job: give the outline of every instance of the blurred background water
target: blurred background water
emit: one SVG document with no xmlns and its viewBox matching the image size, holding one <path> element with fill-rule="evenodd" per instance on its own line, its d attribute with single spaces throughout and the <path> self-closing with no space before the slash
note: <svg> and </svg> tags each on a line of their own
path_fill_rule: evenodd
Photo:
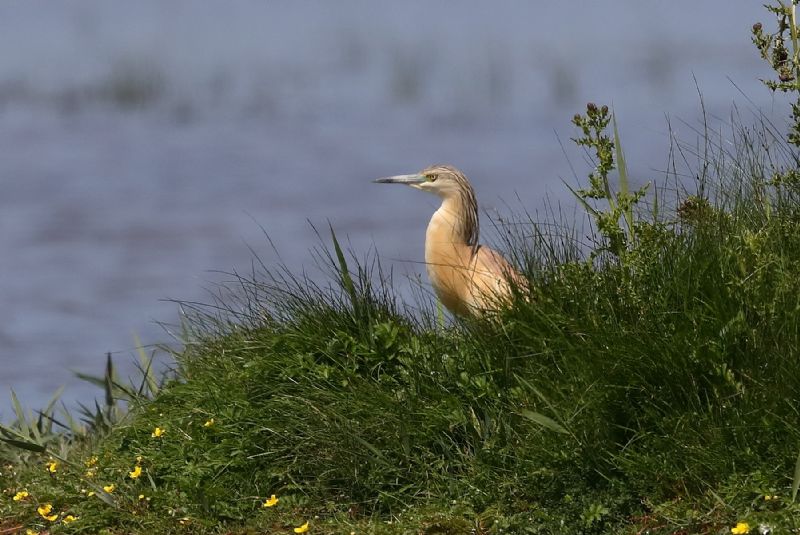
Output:
<svg viewBox="0 0 800 535">
<path fill-rule="evenodd" d="M 774 101 L 757 79 L 768 75 L 749 40 L 751 23 L 766 18 L 761 3 L 750 0 L 696 1 L 537 2 L 205 1 L 182 0 L 0 2 L 0 396 L 0 420 L 9 417 L 8 391 L 14 388 L 26 406 L 41 407 L 58 386 L 66 385 L 64 402 L 89 401 L 98 391 L 72 377 L 71 370 L 100 374 L 108 350 L 126 375 L 133 371 L 135 333 L 147 344 L 169 340 L 157 322 L 176 322 L 178 309 L 167 298 L 208 301 L 206 289 L 220 278 L 210 270 L 249 269 L 252 246 L 269 266 L 278 262 L 258 226 L 266 228 L 288 266 L 299 271 L 311 263 L 309 249 L 319 243 L 309 222 L 324 227 L 328 221 L 360 252 L 375 246 L 400 279 L 422 273 L 424 230 L 436 200 L 413 190 L 370 184 L 372 178 L 417 170 L 431 163 L 452 162 L 472 178 L 484 210 L 521 205 L 533 213 L 543 207 L 545 196 L 574 205 L 561 181 L 576 182 L 558 139 L 565 143 L 581 179 L 586 169 L 581 153 L 570 146 L 570 118 L 590 101 L 614 104 L 632 172 L 638 181 L 663 178 L 668 152 L 667 114 L 691 140 L 700 116 L 699 87 L 709 114 L 725 121 L 735 100 L 746 108 L 770 110 Z"/>
</svg>

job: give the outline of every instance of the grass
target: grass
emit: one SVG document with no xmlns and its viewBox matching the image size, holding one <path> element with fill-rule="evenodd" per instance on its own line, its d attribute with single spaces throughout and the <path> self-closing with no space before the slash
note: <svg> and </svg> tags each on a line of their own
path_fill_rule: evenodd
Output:
<svg viewBox="0 0 800 535">
<path fill-rule="evenodd" d="M 103 377 L 90 378 L 106 391 L 104 402 L 83 409 L 77 418 L 51 404 L 35 417 L 18 408 L 16 422 L 0 429 L 0 533 L 295 533 L 308 522 L 308 533 L 435 534 L 728 533 L 739 524 L 738 532 L 787 533 L 800 530 L 800 457 L 800 192 L 795 151 L 768 122 L 746 128 L 737 120 L 724 141 L 701 131 L 701 145 L 672 144 L 673 170 L 649 197 L 630 189 L 616 125 L 608 136 L 609 110 L 591 106 L 574 120 L 584 135 L 577 141 L 598 156 L 587 190 L 575 190 L 592 223 L 588 238 L 560 219 L 498 227 L 509 251 L 531 281 L 531 290 L 493 320 L 444 322 L 435 304 L 423 298 L 413 305 L 399 301 L 378 258 L 345 254 L 331 229 L 331 247 L 317 252 L 330 277 L 325 284 L 256 262 L 252 274 L 234 274 L 212 304 L 181 304 L 183 348 L 174 354 L 175 370 L 159 381 L 151 371 L 152 356 L 141 353 L 141 384 L 120 385 L 110 361 Z"/>
<path fill-rule="evenodd" d="M 800 366 L 800 212 L 795 191 L 771 184 L 762 147 L 742 128 L 736 147 L 707 166 L 704 184 L 718 186 L 712 201 L 682 194 L 671 218 L 657 221 L 638 215 L 634 242 L 612 252 L 601 232 L 589 254 L 571 231 L 546 235 L 543 226 L 514 227 L 515 256 L 523 259 L 534 290 L 493 322 L 459 322 L 443 328 L 433 305 L 409 309 L 397 300 L 377 259 L 348 259 L 332 234 L 332 251 L 321 251 L 331 276 L 328 287 L 280 270 L 235 277 L 219 301 L 205 306 L 183 305 L 185 349 L 175 355 L 176 376 L 160 386 L 149 373 L 139 385 L 122 388 L 111 371 L 97 381 L 108 393 L 105 406 L 84 410 L 91 432 L 73 422 L 60 434 L 52 407 L 36 422 L 20 413 L 0 478 L 4 527 L 71 533 L 214 533 L 287 532 L 310 520 L 312 533 L 631 533 L 718 533 L 742 520 L 786 529 L 797 527 L 795 463 L 800 445 L 799 408 Z M 50 523 L 36 509 L 48 502 L 61 517 Z M 274 508 L 262 505 L 273 493 L 279 498 Z M 118 409 L 114 398 L 125 398 L 130 410 Z M 22 489 L 30 495 L 21 501 L 10 499 Z M 54 472 L 46 463 L 60 458 Z M 67 513 L 79 519 L 64 525 Z"/>
</svg>

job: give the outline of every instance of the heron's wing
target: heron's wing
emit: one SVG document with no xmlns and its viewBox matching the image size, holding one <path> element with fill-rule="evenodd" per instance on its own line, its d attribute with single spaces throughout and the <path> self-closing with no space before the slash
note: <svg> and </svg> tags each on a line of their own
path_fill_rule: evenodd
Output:
<svg viewBox="0 0 800 535">
<path fill-rule="evenodd" d="M 503 300 L 511 295 L 512 285 L 521 288 L 527 288 L 527 281 L 501 254 L 485 246 L 479 246 L 474 257 L 472 274 L 473 287 L 480 292 L 481 296 L 474 296 L 484 308 L 489 308 L 490 301 Z"/>
<path fill-rule="evenodd" d="M 486 246 L 479 246 L 475 255 L 476 261 L 475 268 L 476 272 L 480 272 L 485 275 L 491 275 L 495 278 L 506 281 L 511 281 L 518 284 L 524 284 L 525 279 L 500 253 Z"/>
</svg>

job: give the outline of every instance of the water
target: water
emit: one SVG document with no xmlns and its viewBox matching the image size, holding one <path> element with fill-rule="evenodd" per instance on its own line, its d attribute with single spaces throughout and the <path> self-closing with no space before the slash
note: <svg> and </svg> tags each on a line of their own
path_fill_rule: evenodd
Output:
<svg viewBox="0 0 800 535">
<path fill-rule="evenodd" d="M 205 290 L 219 277 L 210 270 L 248 269 L 251 244 L 272 266 L 278 261 L 260 232 L 263 225 L 292 269 L 308 267 L 317 238 L 309 223 L 334 226 L 360 252 L 376 244 L 383 259 L 402 275 L 422 272 L 424 227 L 436 201 L 416 191 L 370 184 L 371 178 L 414 171 L 434 162 L 456 163 L 472 178 L 484 209 L 522 204 L 532 212 L 542 208 L 544 195 L 573 204 L 560 180 L 575 181 L 558 139 L 563 140 L 580 177 L 586 173 L 581 153 L 569 147 L 570 117 L 589 101 L 614 104 L 632 171 L 639 181 L 662 177 L 667 158 L 666 113 L 695 125 L 700 110 L 695 78 L 711 115 L 726 118 L 733 102 L 769 109 L 773 99 L 756 78 L 769 75 L 749 41 L 749 27 L 757 20 L 769 20 L 757 1 L 641 3 L 633 0 L 612 3 L 442 2 L 197 2 L 185 0 L 50 2 L 40 1 L 0 3 L 0 394 L 14 388 L 26 406 L 40 407 L 57 387 L 66 384 L 65 403 L 90 400 L 98 392 L 73 378 L 71 370 L 98 374 L 109 350 L 126 375 L 133 370 L 135 334 L 148 344 L 170 339 L 157 322 L 175 322 L 176 306 L 164 298 L 209 301 Z M 8 402 L 0 400 L 0 419 L 8 418 Z"/>
</svg>

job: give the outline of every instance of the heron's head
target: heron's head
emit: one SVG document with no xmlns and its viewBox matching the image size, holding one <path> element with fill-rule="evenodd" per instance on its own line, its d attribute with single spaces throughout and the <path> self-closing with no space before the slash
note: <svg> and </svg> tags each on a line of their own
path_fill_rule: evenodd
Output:
<svg viewBox="0 0 800 535">
<path fill-rule="evenodd" d="M 471 192 L 472 188 L 463 173 L 451 165 L 434 165 L 424 169 L 418 173 L 381 178 L 373 181 L 377 183 L 392 183 L 408 185 L 416 189 L 433 193 L 444 199 L 461 194 L 466 190 Z"/>
</svg>

